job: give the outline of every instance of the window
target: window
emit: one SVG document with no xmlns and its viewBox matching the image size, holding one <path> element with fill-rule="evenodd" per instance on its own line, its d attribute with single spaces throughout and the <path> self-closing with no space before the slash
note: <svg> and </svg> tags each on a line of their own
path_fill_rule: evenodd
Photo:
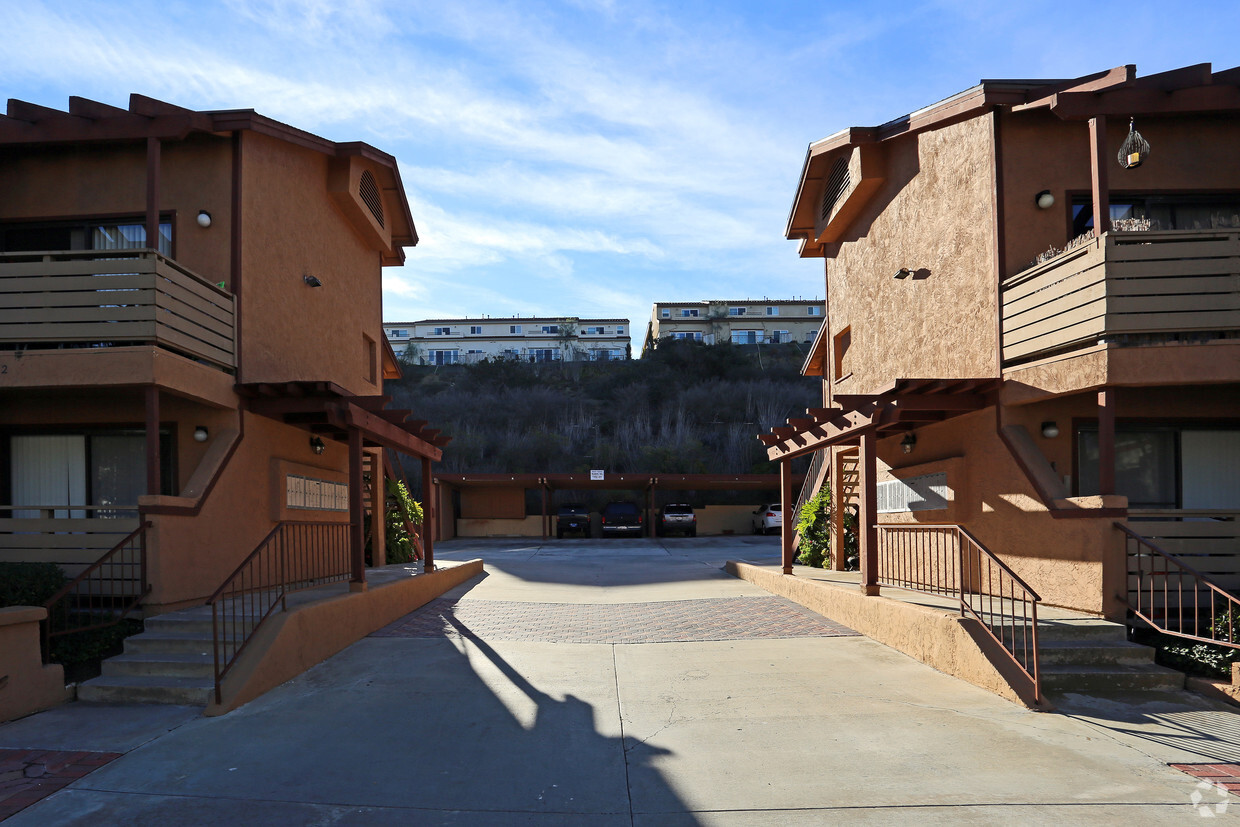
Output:
<svg viewBox="0 0 1240 827">
<path fill-rule="evenodd" d="M 129 218 L 105 223 L 85 221 L 70 221 L 0 225 L 0 252 L 18 252 L 42 250 L 124 250 L 145 249 L 147 245 L 145 221 L 140 215 Z M 163 255 L 172 257 L 172 225 L 170 216 L 161 216 L 158 232 L 157 250 Z"/>
<path fill-rule="evenodd" d="M 560 361 L 560 353 L 558 349 L 544 348 L 538 348 L 534 349 L 530 349 L 530 362 L 547 362 Z"/>
<path fill-rule="evenodd" d="M 432 335 L 451 335 L 451 327 L 435 327 L 432 331 Z"/>
<path fill-rule="evenodd" d="M 816 340 L 817 336 L 817 332 L 812 330 L 805 332 L 805 343 L 812 343 Z"/>
<path fill-rule="evenodd" d="M 757 344 L 763 342 L 762 331 L 754 330 L 733 330 L 731 334 L 731 342 L 738 344 Z"/>
<path fill-rule="evenodd" d="M 457 364 L 459 361 L 459 350 L 455 349 L 449 350 L 430 350 L 427 357 L 429 364 L 438 365 Z"/>
<path fill-rule="evenodd" d="M 700 311 L 696 308 L 684 308 L 680 310 L 680 317 L 698 317 Z"/>
<path fill-rule="evenodd" d="M 599 326 L 593 326 L 585 329 L 584 333 L 588 334 L 603 335 L 606 333 L 605 327 Z"/>
<path fill-rule="evenodd" d="M 621 349 L 610 349 L 598 348 L 590 351 L 590 359 L 593 361 L 599 361 L 622 360 L 625 358 L 625 351 Z"/>
<path fill-rule="evenodd" d="M 779 307 L 775 306 L 768 306 L 766 309 L 766 315 L 771 316 L 779 316 Z"/>
<path fill-rule="evenodd" d="M 543 333 L 548 334 L 559 334 L 559 325 L 543 325 L 541 329 Z"/>
<path fill-rule="evenodd" d="M 679 340 L 702 341 L 703 334 L 699 331 L 692 332 L 676 332 L 672 333 L 672 339 Z"/>
<path fill-rule="evenodd" d="M 387 334 L 389 338 L 405 338 L 409 335 L 407 329 L 388 329 Z"/>
<path fill-rule="evenodd" d="M 728 310 L 728 316 L 742 316 L 746 314 L 747 308 L 743 307 L 730 307 Z"/>
<path fill-rule="evenodd" d="M 1240 465 L 1240 430 L 1185 424 L 1152 425 L 1117 423 L 1115 445 L 1115 493 L 1129 497 L 1130 508 L 1235 509 L 1240 506 L 1240 480 L 1233 471 Z M 1077 433 L 1077 492 L 1085 496 L 1097 494 L 1099 489 L 1098 446 L 1097 425 L 1079 426 Z"/>
<path fill-rule="evenodd" d="M 784 330 L 776 330 L 772 332 L 770 341 L 773 343 L 787 343 L 792 341 L 790 331 Z"/>
<path fill-rule="evenodd" d="M 478 335 L 482 334 L 482 326 L 470 326 L 470 335 Z"/>
<path fill-rule="evenodd" d="M 623 326 L 617 326 L 616 329 L 616 334 L 619 335 L 623 335 L 625 331 Z"/>
<path fill-rule="evenodd" d="M 671 309 L 661 309 L 660 314 L 661 318 L 671 318 Z"/>
<path fill-rule="evenodd" d="M 522 334 L 522 325 L 510 325 L 510 334 Z"/>
<path fill-rule="evenodd" d="M 1205 195 L 1181 194 L 1174 195 L 1113 196 L 1110 201 L 1110 217 L 1112 222 L 1133 219 L 1143 223 L 1147 221 L 1149 230 L 1183 230 L 1240 229 L 1240 195 Z M 1073 237 L 1081 235 L 1095 227 L 1092 200 L 1089 196 L 1073 197 Z"/>
<path fill-rule="evenodd" d="M 816 305 L 812 306 L 807 306 L 807 315 L 812 316 L 821 316 L 822 314 L 823 308 L 819 306 Z"/>
</svg>

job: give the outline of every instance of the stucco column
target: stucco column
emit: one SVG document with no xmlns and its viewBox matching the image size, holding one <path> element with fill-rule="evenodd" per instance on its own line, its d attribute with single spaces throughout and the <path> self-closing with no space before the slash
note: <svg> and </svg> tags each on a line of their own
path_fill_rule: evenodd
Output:
<svg viewBox="0 0 1240 827">
<path fill-rule="evenodd" d="M 860 509 L 858 530 L 862 579 L 861 590 L 866 596 L 875 596 L 879 594 L 878 577 L 878 555 L 876 499 L 876 447 L 877 439 L 873 431 L 866 431 L 861 435 L 859 464 L 860 480 Z"/>
<path fill-rule="evenodd" d="M 1105 115 L 1089 119 L 1091 166 L 1091 180 L 1094 217 L 1094 236 L 1098 237 L 1110 229 L 1109 208 L 1109 189 L 1106 160 L 1108 156 Z"/>
<path fill-rule="evenodd" d="M 161 492 L 161 460 L 159 427 L 160 421 L 160 402 L 158 386 L 150 385 L 145 388 L 145 412 L 146 494 L 158 496 Z"/>
<path fill-rule="evenodd" d="M 365 589 L 364 554 L 364 539 L 363 452 L 361 431 L 352 427 L 348 432 L 348 483 L 350 528 L 349 532 L 350 542 L 351 580 L 351 590 Z"/>
<path fill-rule="evenodd" d="M 1104 388 L 1098 392 L 1098 403 L 1099 495 L 1115 495 L 1115 389 Z"/>
<path fill-rule="evenodd" d="M 429 572 L 434 570 L 434 560 L 433 551 L 436 522 L 439 510 L 433 491 L 432 466 L 431 460 L 421 456 L 422 486 L 423 528 L 422 535 L 424 556 L 423 565 L 423 572 Z"/>
<path fill-rule="evenodd" d="M 781 546 L 782 572 L 786 575 L 792 574 L 793 568 L 793 547 L 795 516 L 792 512 L 794 507 L 791 462 L 790 458 L 782 458 L 780 462 L 781 518 Z"/>
</svg>

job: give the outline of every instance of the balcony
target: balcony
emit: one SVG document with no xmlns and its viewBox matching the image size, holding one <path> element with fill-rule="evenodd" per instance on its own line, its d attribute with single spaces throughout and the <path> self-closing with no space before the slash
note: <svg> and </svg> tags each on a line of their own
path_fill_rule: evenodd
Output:
<svg viewBox="0 0 1240 827">
<path fill-rule="evenodd" d="M 95 251 L 61 251 L 0 254 L 0 349 L 90 348 L 154 345 L 226 371 L 235 368 L 234 296 L 154 250 L 131 250 L 119 255 Z"/>
<path fill-rule="evenodd" d="M 1236 337 L 1240 327 L 1240 231 L 1233 230 L 1108 232 L 1005 280 L 1001 285 L 1002 321 L 1002 356 L 1005 369 L 1046 357 L 1079 351 L 1101 343 L 1132 346 Z"/>
</svg>

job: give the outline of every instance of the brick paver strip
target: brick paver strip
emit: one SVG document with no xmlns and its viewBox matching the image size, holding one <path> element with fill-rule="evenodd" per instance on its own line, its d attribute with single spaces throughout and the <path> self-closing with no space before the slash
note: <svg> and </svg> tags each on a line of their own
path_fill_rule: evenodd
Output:
<svg viewBox="0 0 1240 827">
<path fill-rule="evenodd" d="M 0 821 L 3 820 L 115 759 L 122 753 L 37 750 L 0 749 Z"/>
<path fill-rule="evenodd" d="M 568 643 L 623 644 L 815 637 L 856 636 L 856 632 L 813 613 L 779 596 L 764 597 L 724 598 L 621 604 L 579 604 L 437 599 L 373 634 L 379 637 L 421 638 L 463 635 L 460 627 L 486 639 Z"/>
<path fill-rule="evenodd" d="M 1170 766 L 1191 776 L 1213 784 L 1218 787 L 1226 790 L 1233 795 L 1240 796 L 1240 763 L 1212 763 L 1208 764 L 1171 764 Z"/>
</svg>

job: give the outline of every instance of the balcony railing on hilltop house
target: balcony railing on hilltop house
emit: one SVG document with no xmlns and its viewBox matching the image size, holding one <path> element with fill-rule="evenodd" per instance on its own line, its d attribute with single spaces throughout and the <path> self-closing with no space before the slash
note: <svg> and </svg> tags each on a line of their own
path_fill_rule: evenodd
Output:
<svg viewBox="0 0 1240 827">
<path fill-rule="evenodd" d="M 234 298 L 228 292 L 159 253 L 149 250 L 126 250 L 123 255 L 96 251 L 55 251 L 0 254 L 0 349 L 155 345 L 227 370 L 235 367 Z"/>
<path fill-rule="evenodd" d="M 1080 244 L 1005 280 L 1001 286 L 1003 363 L 1007 366 L 1111 341 L 1141 344 L 1172 340 L 1208 339 L 1240 332 L 1240 230 L 1162 231 L 1109 232 Z"/>
</svg>

